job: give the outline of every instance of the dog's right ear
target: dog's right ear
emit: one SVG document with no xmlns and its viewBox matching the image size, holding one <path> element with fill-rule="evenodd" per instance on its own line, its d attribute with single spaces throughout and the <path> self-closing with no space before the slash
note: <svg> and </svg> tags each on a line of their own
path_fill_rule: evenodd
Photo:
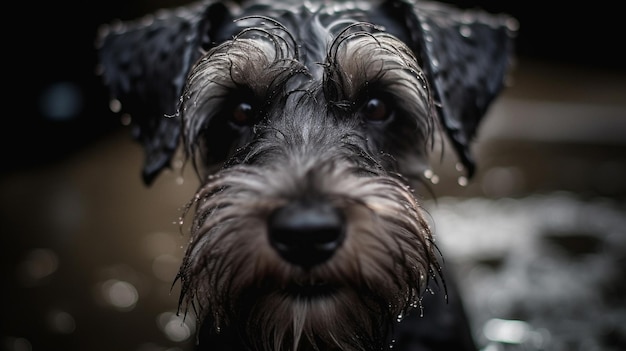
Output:
<svg viewBox="0 0 626 351">
<path fill-rule="evenodd" d="M 122 103 L 119 111 L 130 115 L 133 138 L 143 146 L 145 156 L 142 177 L 145 184 L 150 185 L 163 169 L 168 167 L 180 141 L 181 127 L 179 119 L 176 115 L 179 99 L 190 67 L 201 54 L 202 49 L 208 49 L 212 43 L 214 30 L 222 23 L 232 18 L 226 5 L 219 1 L 206 1 L 175 9 L 165 10 L 138 20 L 102 26 L 96 43 L 100 70 L 105 85 L 109 88 L 112 98 Z"/>
</svg>

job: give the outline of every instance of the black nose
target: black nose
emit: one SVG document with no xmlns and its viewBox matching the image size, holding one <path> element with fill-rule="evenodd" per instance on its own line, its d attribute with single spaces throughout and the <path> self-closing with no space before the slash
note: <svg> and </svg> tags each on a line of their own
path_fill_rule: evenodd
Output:
<svg viewBox="0 0 626 351">
<path fill-rule="evenodd" d="M 343 214 L 338 209 L 323 201 L 297 201 L 289 204 L 274 211 L 270 217 L 268 225 L 270 243 L 284 259 L 294 264 L 309 268 L 330 258 L 340 246 L 344 239 L 344 221 Z"/>
</svg>

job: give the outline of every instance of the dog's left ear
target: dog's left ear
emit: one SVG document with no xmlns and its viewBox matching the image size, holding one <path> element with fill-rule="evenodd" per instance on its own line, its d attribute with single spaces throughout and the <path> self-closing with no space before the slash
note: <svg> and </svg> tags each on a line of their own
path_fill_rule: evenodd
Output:
<svg viewBox="0 0 626 351">
<path fill-rule="evenodd" d="M 492 14 L 479 10 L 463 10 L 441 3 L 413 0 L 392 1 L 388 4 L 396 16 L 404 16 L 412 47 L 421 63 L 433 92 L 440 119 L 469 177 L 474 174 L 475 164 L 470 151 L 470 143 L 475 135 L 479 124 L 492 101 L 501 91 L 513 57 L 513 40 L 519 25 L 515 19 L 505 14 Z"/>
<path fill-rule="evenodd" d="M 96 42 L 102 77 L 113 97 L 121 103 L 121 111 L 130 114 L 133 138 L 143 145 L 145 156 L 142 177 L 145 184 L 149 186 L 162 170 L 168 167 L 179 143 L 181 128 L 179 119 L 176 115 L 179 99 L 190 67 L 201 54 L 201 49 L 210 46 L 212 30 L 231 17 L 224 3 L 217 1 L 206 1 L 175 9 L 165 10 L 137 21 L 120 23 L 103 27 Z"/>
</svg>

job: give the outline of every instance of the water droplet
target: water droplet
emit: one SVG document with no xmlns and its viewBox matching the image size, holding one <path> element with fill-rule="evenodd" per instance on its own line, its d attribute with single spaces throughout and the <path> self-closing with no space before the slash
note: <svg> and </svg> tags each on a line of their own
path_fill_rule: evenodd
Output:
<svg viewBox="0 0 626 351">
<path fill-rule="evenodd" d="M 505 23 L 506 26 L 509 31 L 513 31 L 514 32 L 518 30 L 519 28 L 519 23 L 516 19 L 512 18 L 508 18 Z"/>
<path fill-rule="evenodd" d="M 425 178 L 429 179 L 433 176 L 434 172 L 430 169 L 428 169 L 423 172 Z"/>
<path fill-rule="evenodd" d="M 404 312 L 400 312 L 397 317 L 396 321 L 399 322 L 401 322 L 403 320 L 404 316 Z"/>
<path fill-rule="evenodd" d="M 433 175 L 430 179 L 431 183 L 434 184 L 438 184 L 440 179 L 439 176 L 435 175 Z"/>
<path fill-rule="evenodd" d="M 471 36 L 472 35 L 472 31 L 470 27 L 466 25 L 464 25 L 459 28 L 459 31 L 462 36 L 467 38 Z"/>
<path fill-rule="evenodd" d="M 468 178 L 464 176 L 460 176 L 457 181 L 460 186 L 464 187 L 468 185 Z"/>
</svg>

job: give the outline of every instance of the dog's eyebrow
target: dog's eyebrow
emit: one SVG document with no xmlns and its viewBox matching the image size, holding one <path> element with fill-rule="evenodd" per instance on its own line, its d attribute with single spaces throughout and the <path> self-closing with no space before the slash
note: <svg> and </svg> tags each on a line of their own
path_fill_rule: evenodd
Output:
<svg viewBox="0 0 626 351">
<path fill-rule="evenodd" d="M 188 137 L 188 145 L 195 145 L 200 132 L 213 117 L 222 110 L 222 105 L 226 99 L 245 90 L 259 101 L 272 101 L 275 95 L 284 95 L 285 84 L 290 77 L 299 74 L 306 74 L 306 68 L 293 57 L 294 53 L 287 48 L 284 41 L 268 34 L 263 28 L 255 33 L 251 30 L 246 30 L 243 34 L 223 43 L 207 52 L 192 68 L 183 92 L 178 112 L 183 121 L 185 133 Z"/>
<path fill-rule="evenodd" d="M 432 102 L 430 98 L 428 83 L 412 51 L 402 42 L 394 36 L 384 32 L 358 31 L 347 35 L 338 36 L 330 47 L 327 58 L 324 87 L 327 98 L 331 101 L 339 102 L 343 101 L 354 102 L 369 89 L 376 87 L 393 97 L 395 102 L 426 117 L 432 113 Z"/>
</svg>

